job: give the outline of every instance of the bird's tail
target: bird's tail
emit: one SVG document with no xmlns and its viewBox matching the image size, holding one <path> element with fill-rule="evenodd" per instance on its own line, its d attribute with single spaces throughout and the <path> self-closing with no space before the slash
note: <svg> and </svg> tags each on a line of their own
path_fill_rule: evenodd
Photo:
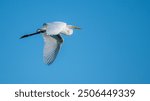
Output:
<svg viewBox="0 0 150 101">
<path fill-rule="evenodd" d="M 43 33 L 46 31 L 44 30 L 37 30 L 37 32 L 31 34 L 27 34 L 20 37 L 20 39 L 28 37 L 34 35 L 38 34 Z"/>
</svg>

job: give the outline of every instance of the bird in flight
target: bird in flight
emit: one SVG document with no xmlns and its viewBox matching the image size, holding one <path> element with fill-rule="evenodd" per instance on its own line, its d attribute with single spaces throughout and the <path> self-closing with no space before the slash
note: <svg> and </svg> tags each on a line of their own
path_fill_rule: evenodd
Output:
<svg viewBox="0 0 150 101">
<path fill-rule="evenodd" d="M 43 53 L 44 63 L 50 65 L 48 64 L 52 64 L 54 61 L 60 49 L 62 42 L 63 44 L 63 39 L 61 35 L 61 34 L 68 35 L 72 35 L 73 33 L 73 29 L 80 29 L 79 27 L 71 25 L 68 25 L 68 24 L 64 22 L 60 22 L 56 21 L 57 22 L 45 23 L 44 23 L 42 28 L 38 29 L 35 33 L 29 34 L 24 35 L 20 37 L 20 39 L 28 37 L 34 35 L 41 34 L 43 35 L 44 43 L 45 43 Z"/>
</svg>

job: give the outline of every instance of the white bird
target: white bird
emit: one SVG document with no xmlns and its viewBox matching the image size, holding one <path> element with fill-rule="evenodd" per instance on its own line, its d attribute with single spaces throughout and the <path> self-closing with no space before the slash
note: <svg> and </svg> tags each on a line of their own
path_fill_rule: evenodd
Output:
<svg viewBox="0 0 150 101">
<path fill-rule="evenodd" d="M 63 42 L 63 37 L 62 39 L 61 34 L 70 35 L 74 34 L 73 33 L 73 29 L 80 29 L 79 27 L 71 25 L 68 25 L 64 22 L 53 22 L 49 23 L 44 23 L 42 28 L 38 29 L 37 32 L 30 34 L 24 35 L 21 37 L 20 38 L 20 39 L 34 35 L 42 33 L 40 34 L 43 34 L 44 41 L 45 43 L 43 52 L 43 56 L 45 64 L 49 64 L 48 65 L 52 63 L 53 63 L 53 62 L 55 59 L 60 49 L 61 45 Z"/>
</svg>

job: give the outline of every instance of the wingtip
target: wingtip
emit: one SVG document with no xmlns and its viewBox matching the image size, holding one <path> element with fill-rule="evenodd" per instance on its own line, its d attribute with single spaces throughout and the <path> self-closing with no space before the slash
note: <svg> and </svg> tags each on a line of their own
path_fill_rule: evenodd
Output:
<svg viewBox="0 0 150 101">
<path fill-rule="evenodd" d="M 44 62 L 47 66 L 51 66 L 49 65 L 53 64 L 54 61 L 50 61 L 52 62 Z"/>
<path fill-rule="evenodd" d="M 45 65 L 49 66 L 53 64 L 54 60 L 53 61 L 49 61 L 45 60 L 43 61 Z"/>
</svg>

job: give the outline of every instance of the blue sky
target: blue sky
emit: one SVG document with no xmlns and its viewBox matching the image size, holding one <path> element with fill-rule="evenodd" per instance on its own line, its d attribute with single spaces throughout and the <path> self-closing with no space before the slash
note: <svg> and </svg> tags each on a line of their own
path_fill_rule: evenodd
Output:
<svg viewBox="0 0 150 101">
<path fill-rule="evenodd" d="M 92 84 L 117 83 L 150 83 L 150 18 L 150 1 L 148 0 L 0 0 L 0 25 L 1 29 L 0 40 L 0 45 L 1 49 L 0 56 L 0 83 L 17 83 L 21 84 L 24 83 L 55 84 L 55 83 L 62 84 L 70 84 L 74 83 L 76 84 L 80 83 L 84 84 L 88 83 Z M 41 35 L 34 36 L 23 40 L 19 40 L 19 37 L 25 34 L 31 33 L 35 31 L 42 26 L 43 22 L 62 21 L 69 23 L 70 24 L 79 26 L 83 29 L 79 31 L 77 29 L 72 36 L 64 36 L 64 42 L 62 48 L 53 64 L 48 66 L 43 63 L 43 39 Z"/>
</svg>

